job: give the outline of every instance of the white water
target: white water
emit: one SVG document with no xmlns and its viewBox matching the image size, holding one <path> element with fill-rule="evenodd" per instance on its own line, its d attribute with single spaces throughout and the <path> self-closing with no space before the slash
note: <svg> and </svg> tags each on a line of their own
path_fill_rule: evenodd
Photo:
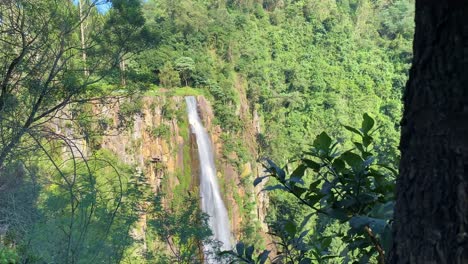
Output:
<svg viewBox="0 0 468 264">
<path fill-rule="evenodd" d="M 219 186 L 216 177 L 216 169 L 215 167 L 211 141 L 207 132 L 203 126 L 197 111 L 197 102 L 194 96 L 188 96 L 186 98 L 188 117 L 192 132 L 195 134 L 197 142 L 200 165 L 200 186 L 201 206 L 203 211 L 210 216 L 209 219 L 209 225 L 213 233 L 213 238 L 223 243 L 220 250 L 232 250 L 230 226 L 227 211 L 220 194 Z M 212 249 L 210 245 L 204 245 L 206 251 L 211 251 Z M 206 261 L 207 263 L 211 263 L 210 261 Z"/>
</svg>

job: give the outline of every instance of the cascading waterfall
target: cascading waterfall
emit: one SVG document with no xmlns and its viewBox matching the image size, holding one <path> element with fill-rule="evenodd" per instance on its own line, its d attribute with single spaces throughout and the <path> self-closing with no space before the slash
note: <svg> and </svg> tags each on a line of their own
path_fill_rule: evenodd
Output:
<svg viewBox="0 0 468 264">
<path fill-rule="evenodd" d="M 227 211 L 220 194 L 219 186 L 216 177 L 216 171 L 213 154 L 211 141 L 207 132 L 203 126 L 197 111 L 197 102 L 194 96 L 188 96 L 186 98 L 188 117 L 191 128 L 196 137 L 200 164 L 200 186 L 201 206 L 203 211 L 209 215 L 209 225 L 213 233 L 213 237 L 222 243 L 221 250 L 232 250 L 230 226 Z M 209 251 L 212 249 L 210 245 L 204 245 L 205 251 Z M 205 262 L 210 263 L 210 261 Z"/>
</svg>

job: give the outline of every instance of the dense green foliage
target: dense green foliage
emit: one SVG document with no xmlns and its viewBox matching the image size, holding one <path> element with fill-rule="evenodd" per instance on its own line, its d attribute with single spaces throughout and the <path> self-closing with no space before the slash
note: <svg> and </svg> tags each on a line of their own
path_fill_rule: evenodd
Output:
<svg viewBox="0 0 468 264">
<path fill-rule="evenodd" d="M 347 136 L 339 129 L 341 123 L 356 125 L 362 112 L 371 112 L 384 128 L 376 138 L 381 156 L 391 160 L 395 159 L 398 134 L 396 122 L 400 116 L 400 99 L 411 57 L 412 19 L 414 10 L 411 1 L 338 1 L 162 1 L 153 0 L 145 3 L 145 14 L 150 28 L 157 29 L 158 41 L 156 47 L 145 51 L 135 57 L 133 70 L 148 80 L 170 88 L 179 82 L 174 74 L 176 70 L 183 84 L 209 90 L 215 100 L 215 109 L 221 126 L 236 133 L 242 127 L 235 114 L 239 106 L 239 97 L 246 94 L 251 111 L 258 110 L 263 118 L 263 125 L 269 129 L 262 131 L 262 152 L 277 160 L 285 161 L 293 153 L 297 153 L 323 129 L 327 129 L 341 141 Z"/>
<path fill-rule="evenodd" d="M 284 190 L 290 193 L 302 204 L 310 208 L 314 214 L 318 214 L 330 220 L 337 220 L 342 223 L 348 223 L 350 228 L 346 233 L 337 232 L 333 237 L 339 238 L 345 243 L 345 247 L 339 255 L 346 258 L 350 257 L 348 252 L 361 263 L 368 263 L 371 256 L 378 253 L 381 264 L 384 260 L 384 252 L 390 249 L 391 228 L 389 224 L 392 219 L 395 181 L 397 172 L 392 165 L 385 165 L 377 163 L 377 157 L 372 147 L 374 130 L 374 120 L 365 114 L 361 129 L 356 129 L 348 126 L 344 128 L 358 135 L 360 139 L 353 142 L 354 148 L 345 151 L 341 150 L 338 142 L 334 142 L 326 133 L 322 133 L 314 140 L 311 151 L 305 152 L 298 165 L 290 174 L 269 160 L 266 166 L 268 175 L 257 179 L 255 184 L 260 183 L 263 179 L 272 176 L 280 183 L 265 188 L 265 190 Z M 304 260 L 322 260 L 324 252 L 314 252 L 311 247 L 306 244 L 300 249 L 304 252 L 295 257 L 286 254 L 291 250 L 280 250 L 287 255 L 281 257 L 288 263 L 295 263 Z M 293 219 L 289 219 L 279 231 L 285 231 L 286 235 L 299 241 L 306 237 L 306 233 L 301 233 L 311 215 L 301 225 L 297 225 Z M 327 253 L 324 257 L 331 257 Z M 285 236 L 280 233 L 279 237 Z M 316 253 L 311 256 L 306 255 Z"/>
<path fill-rule="evenodd" d="M 216 118 L 225 131 L 223 138 L 226 143 L 224 155 L 228 160 L 236 152 L 233 162 L 236 166 L 255 157 L 244 147 L 242 137 L 246 127 L 245 120 L 239 117 L 239 109 L 247 102 L 251 115 L 255 110 L 260 114 L 262 131 L 257 136 L 258 156 L 265 156 L 280 163 L 298 159 L 298 154 L 307 150 L 317 134 L 324 130 L 346 149 L 356 147 L 357 153 L 345 155 L 336 162 L 344 162 L 357 156 L 367 161 L 366 153 L 372 153 L 372 163 L 387 164 L 395 169 L 398 162 L 398 123 L 401 105 L 400 100 L 411 57 L 413 1 L 272 1 L 153 1 L 145 3 L 145 15 L 150 26 L 158 29 L 159 38 L 156 47 L 143 52 L 134 58 L 138 65 L 134 70 L 148 77 L 147 81 L 171 87 L 177 77 L 169 77 L 177 71 L 182 84 L 209 91 L 214 100 Z M 360 260 L 364 262 L 377 252 L 376 247 L 368 246 L 371 242 L 368 234 L 350 232 L 347 225 L 339 224 L 327 213 L 308 224 L 309 232 L 302 237 L 314 249 L 297 249 L 294 257 L 308 258 L 315 261 L 335 262 Z M 278 235 L 279 241 L 296 243 L 293 247 L 302 247 L 295 236 L 283 231 L 285 226 L 299 226 L 310 213 L 279 191 L 270 195 L 272 203 L 268 220 L 270 231 Z M 355 205 L 349 196 L 346 201 L 328 201 L 330 206 L 345 203 L 350 205 L 348 217 L 356 216 L 351 223 L 362 226 L 363 217 L 371 217 L 369 209 L 391 204 L 392 184 L 388 183 L 386 189 L 375 192 L 374 182 L 365 181 L 368 185 L 362 184 L 358 176 L 360 186 L 357 192 L 370 197 L 380 197 L 379 203 L 366 205 Z M 354 144 L 352 135 L 342 128 L 342 123 L 357 127 L 363 111 L 370 113 L 380 126 L 372 134 L 372 143 L 367 136 Z M 355 181 L 342 183 L 342 196 L 350 195 L 346 189 L 356 185 Z M 315 203 L 325 199 L 317 193 Z M 342 172 L 337 178 L 346 177 L 347 173 Z M 181 63 L 185 68 L 186 72 L 181 72 Z M 333 229 L 342 231 L 329 233 Z M 316 179 L 317 187 L 322 184 Z M 320 231 L 327 235 L 319 236 Z"/>
<path fill-rule="evenodd" d="M 268 156 L 267 172 L 278 184 L 264 187 L 271 191 L 267 222 L 276 247 L 269 260 L 286 263 L 336 263 L 375 260 L 379 252 L 387 249 L 388 223 L 391 218 L 393 169 L 398 165 L 398 123 L 401 113 L 400 99 L 410 63 L 414 5 L 413 0 L 147 0 L 111 0 L 112 6 L 106 13 L 99 13 L 95 5 L 106 1 L 86 0 L 75 1 L 31 0 L 10 0 L 0 3 L 0 200 L 0 263 L 170 263 L 202 263 L 201 243 L 212 243 L 204 214 L 197 207 L 190 170 L 180 170 L 169 176 L 162 164 L 157 169 L 167 177 L 175 177 L 180 184 L 173 188 L 170 202 L 159 196 L 155 198 L 147 180 L 134 164 L 125 164 L 116 154 L 101 148 L 103 133 L 113 127 L 113 119 L 97 117 L 93 105 L 106 103 L 106 97 L 133 96 L 121 103 L 116 132 L 133 130 L 135 116 L 142 116 L 142 96 L 203 95 L 211 101 L 224 145 L 219 162 L 227 161 L 241 173 L 244 164 Z M 167 122 L 146 131 L 152 138 L 167 140 L 171 135 L 169 120 L 178 122 L 182 139 L 189 142 L 188 127 L 184 110 L 167 103 L 161 108 L 161 115 Z M 238 236 L 261 249 L 258 223 L 249 218 L 255 211 L 253 193 L 233 196 L 245 220 Z M 232 253 L 243 263 L 266 263 L 269 251 L 258 252 L 240 243 Z M 183 146 L 184 167 L 189 167 L 190 146 Z M 247 175 L 240 183 L 250 191 L 252 175 Z M 151 218 L 146 226 L 140 226 L 142 216 Z M 131 142 L 130 147 L 139 147 L 142 142 Z M 143 239 L 138 230 L 146 232 Z M 283 168 L 275 164 L 289 164 Z"/>
</svg>

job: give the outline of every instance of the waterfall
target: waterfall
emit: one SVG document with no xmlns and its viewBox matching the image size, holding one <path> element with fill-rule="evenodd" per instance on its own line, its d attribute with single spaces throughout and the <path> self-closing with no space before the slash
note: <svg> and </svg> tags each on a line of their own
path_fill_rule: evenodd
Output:
<svg viewBox="0 0 468 264">
<path fill-rule="evenodd" d="M 200 165 L 200 186 L 201 206 L 203 211 L 209 215 L 209 225 L 213 233 L 213 237 L 222 243 L 221 250 L 232 250 L 230 226 L 227 211 L 220 194 L 220 191 L 216 176 L 216 169 L 215 167 L 211 140 L 206 130 L 203 126 L 197 111 L 197 102 L 194 96 L 188 96 L 186 98 L 188 117 L 192 132 L 195 134 L 197 143 Z M 206 251 L 210 251 L 212 248 L 208 245 L 204 245 Z"/>
</svg>

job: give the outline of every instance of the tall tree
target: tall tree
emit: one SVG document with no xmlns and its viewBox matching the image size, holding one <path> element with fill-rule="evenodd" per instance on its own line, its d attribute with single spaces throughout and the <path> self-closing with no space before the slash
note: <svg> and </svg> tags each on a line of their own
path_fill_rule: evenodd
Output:
<svg viewBox="0 0 468 264">
<path fill-rule="evenodd" d="M 80 38 L 81 42 L 82 54 L 84 75 L 87 76 L 89 75 L 86 64 L 87 57 L 86 50 L 86 40 L 85 36 L 86 26 L 86 17 L 84 13 L 84 9 L 83 2 L 82 0 L 78 0 L 79 12 L 79 18 L 81 22 L 80 25 Z"/>
<path fill-rule="evenodd" d="M 144 49 L 148 39 L 148 32 L 145 26 L 145 19 L 141 7 L 141 2 L 138 0 L 112 0 L 112 8 L 109 13 L 109 18 L 106 23 L 103 39 L 104 43 L 115 43 L 116 45 L 107 47 L 118 55 L 119 66 L 121 82 L 122 87 L 126 85 L 126 59 L 128 59 L 127 54 L 131 52 L 136 53 Z"/>
<path fill-rule="evenodd" d="M 454 0 L 441 1 L 433 0 L 418 0 L 416 4 L 416 29 L 413 47 L 414 53 L 413 63 L 404 96 L 404 112 L 400 147 L 402 155 L 400 166 L 400 175 L 397 181 L 397 199 L 395 213 L 393 250 L 390 256 L 390 263 L 468 263 L 468 123 L 468 76 L 466 71 L 468 67 L 468 1 Z"/>
<path fill-rule="evenodd" d="M 80 28 L 85 18 L 96 5 L 105 2 L 98 0 L 86 1 L 87 5 L 82 5 L 81 16 L 75 16 L 78 11 L 73 1 L 60 2 L 52 0 L 35 1 L 31 0 L 7 0 L 0 3 L 0 143 L 0 171 L 4 166 L 6 161 L 21 147 L 21 153 L 35 145 L 23 141 L 29 137 L 41 137 L 50 132 L 45 124 L 66 106 L 73 102 L 86 100 L 89 85 L 97 82 L 104 78 L 130 50 L 128 43 L 133 41 L 134 32 L 139 32 L 144 23 L 143 16 L 131 16 L 137 12 L 141 12 L 139 4 L 129 4 L 124 1 L 113 1 L 114 9 L 123 10 L 132 10 L 132 13 L 120 20 L 121 23 L 113 28 L 124 29 L 119 31 L 121 38 L 108 38 L 99 44 L 97 38 L 102 39 L 102 27 L 86 32 L 90 35 L 84 48 L 76 39 L 80 33 Z M 87 53 L 86 60 L 86 76 L 81 75 L 83 52 Z M 128 21 L 130 28 L 124 26 Z M 111 24 L 115 18 L 111 16 Z"/>
</svg>

